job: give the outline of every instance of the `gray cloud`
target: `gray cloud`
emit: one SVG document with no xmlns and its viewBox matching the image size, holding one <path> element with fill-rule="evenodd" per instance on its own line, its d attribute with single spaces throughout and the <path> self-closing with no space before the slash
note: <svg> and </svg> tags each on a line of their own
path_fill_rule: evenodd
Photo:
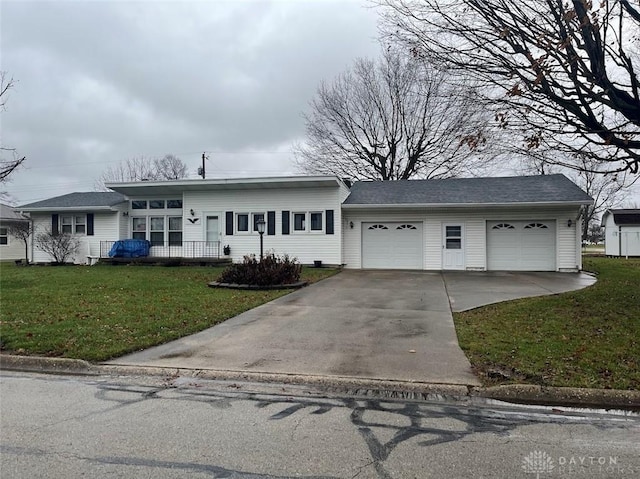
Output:
<svg viewBox="0 0 640 479">
<path fill-rule="evenodd" d="M 3 115 L 2 143 L 18 148 L 28 159 L 26 168 L 16 173 L 7 190 L 18 203 L 93 188 L 94 180 L 106 166 L 132 156 L 174 153 L 186 160 L 195 172 L 202 150 L 211 151 L 208 171 L 219 176 L 286 173 L 292 171 L 290 145 L 304 136 L 302 115 L 321 80 L 332 78 L 351 64 L 356 57 L 378 55 L 376 12 L 355 1 L 256 1 L 90 2 L 3 2 L 1 22 L 2 68 L 18 81 Z"/>
</svg>

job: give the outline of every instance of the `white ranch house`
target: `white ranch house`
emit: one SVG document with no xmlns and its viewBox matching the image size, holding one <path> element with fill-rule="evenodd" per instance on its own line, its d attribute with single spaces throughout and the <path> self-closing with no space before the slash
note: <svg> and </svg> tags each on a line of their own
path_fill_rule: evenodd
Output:
<svg viewBox="0 0 640 479">
<path fill-rule="evenodd" d="M 304 265 L 320 261 L 324 264 L 356 268 L 436 270 L 475 270 L 576 271 L 581 268 L 580 213 L 583 206 L 592 203 L 592 199 L 562 174 L 540 176 L 397 181 L 391 182 L 358 182 L 350 187 L 336 176 L 321 176 L 155 181 L 107 184 L 112 193 L 75 193 L 22 206 L 20 210 L 31 215 L 36 227 L 78 234 L 83 246 L 74 260 L 79 263 L 93 262 L 96 257 L 107 258 L 117 240 L 136 239 L 149 241 L 149 256 L 196 258 L 225 257 L 225 245 L 232 260 L 240 261 L 245 254 L 259 254 L 258 220 L 265 220 L 264 250 L 297 257 Z M 33 260 L 38 262 L 52 261 L 44 253 L 33 249 Z"/>
</svg>

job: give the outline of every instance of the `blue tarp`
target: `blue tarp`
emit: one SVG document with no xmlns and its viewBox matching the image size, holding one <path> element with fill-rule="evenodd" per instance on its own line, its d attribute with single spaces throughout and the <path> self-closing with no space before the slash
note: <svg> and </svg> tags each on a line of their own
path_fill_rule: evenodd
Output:
<svg viewBox="0 0 640 479">
<path fill-rule="evenodd" d="M 149 256 L 150 242 L 146 240 L 126 239 L 128 240 L 120 240 L 115 242 L 109 253 L 109 257 L 122 258 L 131 258 L 144 257 Z"/>
</svg>

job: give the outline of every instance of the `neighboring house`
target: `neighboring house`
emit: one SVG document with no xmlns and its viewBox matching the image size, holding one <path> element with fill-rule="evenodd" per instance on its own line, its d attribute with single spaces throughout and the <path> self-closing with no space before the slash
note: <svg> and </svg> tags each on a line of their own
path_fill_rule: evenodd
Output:
<svg viewBox="0 0 640 479">
<path fill-rule="evenodd" d="M 107 257 L 114 241 L 132 238 L 150 241 L 152 256 L 221 257 L 227 245 L 233 261 L 240 261 L 245 254 L 259 254 L 259 238 L 256 225 L 261 218 L 266 222 L 264 250 L 297 257 L 305 265 L 315 261 L 352 268 L 393 268 L 427 270 L 494 270 L 575 271 L 581 268 L 580 213 L 583 206 L 592 203 L 592 199 L 562 174 L 525 177 L 359 182 L 351 187 L 335 176 L 153 181 L 107 184 L 109 188 L 122 195 L 126 202 L 110 205 L 111 220 L 95 221 L 93 234 L 100 237 L 100 256 Z M 49 206 L 38 212 L 61 226 L 61 210 Z M 34 214 L 33 205 L 22 208 Z"/>
<path fill-rule="evenodd" d="M 13 260 L 24 259 L 25 255 L 25 249 L 23 241 L 12 236 L 9 231 L 11 226 L 17 223 L 27 222 L 30 220 L 9 206 L 0 203 L 0 260 Z"/>
<path fill-rule="evenodd" d="M 605 254 L 609 256 L 640 256 L 640 209 L 609 209 L 604 214 L 602 220 L 602 225 L 605 229 Z"/>
<path fill-rule="evenodd" d="M 77 253 L 72 259 L 74 263 L 87 263 L 89 257 L 99 257 L 101 242 L 129 236 L 128 221 L 124 215 L 128 209 L 128 203 L 123 195 L 113 192 L 87 192 L 85 193 L 73 193 L 24 205 L 18 208 L 21 212 L 29 214 L 32 220 L 35 235 L 46 231 L 70 233 L 76 235 L 80 240 L 80 247 Z M 32 261 L 37 263 L 42 262 L 52 262 L 52 257 L 35 247 L 32 241 Z"/>
</svg>

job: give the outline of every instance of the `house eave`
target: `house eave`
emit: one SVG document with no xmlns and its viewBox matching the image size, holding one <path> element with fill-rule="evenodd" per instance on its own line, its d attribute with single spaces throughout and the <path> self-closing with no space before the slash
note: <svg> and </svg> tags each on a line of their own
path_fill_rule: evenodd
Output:
<svg viewBox="0 0 640 479">
<path fill-rule="evenodd" d="M 187 191 L 228 190 L 271 189 L 307 187 L 338 187 L 344 183 L 336 176 L 299 176 L 297 177 L 264 177 L 250 178 L 173 180 L 163 181 L 147 181 L 116 183 L 106 183 L 106 187 L 112 190 L 130 197 L 153 195 L 177 195 Z"/>
<path fill-rule="evenodd" d="M 49 207 L 27 208 L 20 208 L 19 210 L 22 212 L 35 213 L 42 212 L 46 213 L 51 212 L 76 212 L 99 211 L 106 211 L 115 212 L 119 210 L 116 208 L 117 204 L 112 206 L 85 206 L 63 207 Z"/>
<path fill-rule="evenodd" d="M 526 207 L 570 206 L 581 206 L 593 204 L 593 201 L 584 201 L 541 202 L 502 203 L 414 203 L 392 204 L 343 204 L 341 208 L 354 210 L 367 209 L 414 209 L 437 208 L 466 208 L 491 207 L 505 207 L 509 208 Z"/>
</svg>

